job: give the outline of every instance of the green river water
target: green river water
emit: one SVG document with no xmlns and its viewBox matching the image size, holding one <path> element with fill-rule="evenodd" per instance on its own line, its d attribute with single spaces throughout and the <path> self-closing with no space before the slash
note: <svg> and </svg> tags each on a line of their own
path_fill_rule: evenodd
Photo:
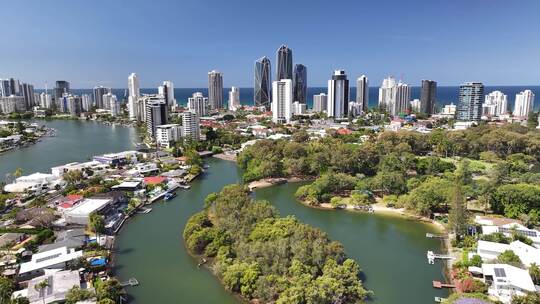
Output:
<svg viewBox="0 0 540 304">
<path fill-rule="evenodd" d="M 190 216 L 201 209 L 206 194 L 220 190 L 223 186 L 240 181 L 241 173 L 234 163 L 210 158 L 208 172 L 194 182 L 190 190 L 180 190 L 176 198 L 167 202 L 159 202 L 151 206 L 153 210 L 148 214 L 135 216 L 124 225 L 116 242 L 115 273 L 122 281 L 134 276 L 140 281 L 140 286 L 127 288 L 133 303 L 239 303 L 239 300 L 224 290 L 217 279 L 206 269 L 197 267 L 197 261 L 187 254 L 181 236 L 185 223 Z M 397 304 L 409 303 L 414 304 L 433 303 L 435 296 L 446 296 L 447 292 L 431 288 L 431 280 L 443 280 L 442 264 L 427 265 L 426 250 L 440 251 L 441 245 L 439 241 L 426 238 L 425 232 L 435 232 L 431 226 L 393 216 L 312 209 L 296 202 L 293 195 L 300 184 L 287 184 L 255 191 L 256 198 L 269 200 L 283 215 L 294 215 L 300 220 L 315 226 L 328 233 L 331 238 L 342 242 L 348 255 L 358 261 L 363 270 L 365 286 L 375 292 L 374 303 Z M 38 121 L 58 130 L 57 137 L 47 138 L 33 146 L 0 155 L 0 178 L 19 167 L 27 174 L 37 171 L 46 172 L 52 166 L 74 161 L 83 161 L 96 154 L 132 149 L 135 138 L 134 130 L 121 127 L 111 127 L 91 122 L 65 121 Z"/>
</svg>

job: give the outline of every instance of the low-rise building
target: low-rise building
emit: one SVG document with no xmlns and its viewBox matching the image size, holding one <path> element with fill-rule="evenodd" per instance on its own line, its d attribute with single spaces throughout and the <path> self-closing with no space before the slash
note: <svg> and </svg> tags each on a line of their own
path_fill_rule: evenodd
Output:
<svg viewBox="0 0 540 304">
<path fill-rule="evenodd" d="M 66 271 L 51 271 L 44 275 L 33 279 L 29 281 L 27 289 L 23 290 L 23 294 L 28 298 L 30 304 L 39 304 L 62 303 L 66 300 L 66 296 L 70 289 L 74 287 L 78 287 L 85 290 L 86 284 L 81 285 L 81 283 L 79 271 L 64 270 Z M 47 286 L 38 289 L 37 286 L 44 281 L 48 282 Z"/>
<path fill-rule="evenodd" d="M 66 268 L 66 263 L 77 259 L 83 256 L 83 251 L 77 251 L 74 249 L 69 249 L 66 247 L 62 247 L 51 250 L 34 254 L 29 262 L 21 263 L 19 271 L 19 280 L 24 281 L 44 274 L 46 269 L 56 269 L 61 270 Z"/>
<path fill-rule="evenodd" d="M 491 261 L 496 259 L 502 253 L 509 250 L 514 252 L 520 259 L 524 265 L 529 266 L 533 263 L 540 265 L 540 249 L 528 245 L 524 243 L 519 241 L 515 241 L 509 244 L 505 244 L 479 240 L 478 242 L 476 254 L 480 256 L 484 261 Z"/>
<path fill-rule="evenodd" d="M 140 153 L 136 151 L 124 151 L 122 152 L 105 154 L 93 157 L 93 160 L 98 162 L 102 164 L 113 165 L 122 165 L 127 163 L 134 159 L 137 159 L 137 155 Z"/>
<path fill-rule="evenodd" d="M 69 249 L 78 249 L 84 246 L 87 240 L 88 239 L 84 229 L 72 229 L 61 231 L 57 233 L 55 241 L 51 244 L 47 244 L 39 246 L 38 252 L 46 252 L 55 249 L 65 247 Z"/>
<path fill-rule="evenodd" d="M 99 199 L 91 198 L 87 198 L 69 210 L 64 213 L 64 217 L 67 224 L 82 225 L 87 225 L 89 221 L 90 215 L 95 212 L 100 212 L 104 210 L 112 204 L 112 200 L 108 198 Z"/>
<path fill-rule="evenodd" d="M 142 182 L 140 181 L 123 181 L 123 182 L 119 184 L 112 187 L 113 190 L 123 191 L 132 192 L 142 189 Z"/>
<path fill-rule="evenodd" d="M 482 234 L 487 234 L 487 235 L 495 233 L 501 233 L 508 237 L 510 237 L 515 233 L 526 237 L 532 240 L 534 248 L 540 248 L 540 232 L 536 230 L 528 228 L 520 224 L 516 223 L 508 223 L 510 224 L 499 225 L 501 226 L 492 225 L 488 225 L 482 226 Z"/>
<path fill-rule="evenodd" d="M 66 173 L 70 171 L 81 171 L 88 170 L 92 171 L 96 175 L 98 175 L 105 171 L 108 167 L 108 165 L 94 160 L 95 161 L 90 161 L 82 163 L 77 162 L 69 163 L 64 165 L 58 166 L 51 168 L 51 173 L 56 176 L 61 177 Z"/>
<path fill-rule="evenodd" d="M 46 189 L 53 188 L 56 184 L 60 182 L 59 178 L 52 174 L 46 174 L 37 172 L 27 176 L 22 176 L 16 179 L 14 183 L 9 184 L 4 187 L 4 191 L 14 193 L 18 193 L 32 191 L 40 191 Z"/>
<path fill-rule="evenodd" d="M 165 149 L 171 148 L 172 144 L 180 139 L 182 131 L 182 127 L 178 124 L 169 124 L 165 125 L 161 125 L 156 127 L 156 141 L 158 145 L 162 148 L 167 148 Z"/>
<path fill-rule="evenodd" d="M 488 294 L 495 297 L 500 301 L 504 303 L 511 303 L 512 296 L 521 296 L 525 295 L 529 292 L 536 292 L 535 286 L 527 270 L 525 270 L 506 264 L 482 264 L 482 272 L 485 282 L 489 287 Z"/>
</svg>

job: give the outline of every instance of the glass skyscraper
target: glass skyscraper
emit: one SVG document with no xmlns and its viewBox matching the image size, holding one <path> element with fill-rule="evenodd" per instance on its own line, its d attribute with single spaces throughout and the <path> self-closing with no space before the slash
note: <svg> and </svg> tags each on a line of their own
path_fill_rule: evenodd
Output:
<svg viewBox="0 0 540 304">
<path fill-rule="evenodd" d="M 307 100 L 306 95 L 307 97 L 307 67 L 302 64 L 296 64 L 294 68 L 294 101 L 297 101 L 301 103 L 306 104 Z"/>
<path fill-rule="evenodd" d="M 57 80 L 59 81 L 56 81 L 56 85 L 54 90 L 54 94 L 55 100 L 57 103 L 59 102 L 61 98 L 64 93 L 69 93 L 70 91 L 70 87 L 69 82 L 61 80 Z"/>
<path fill-rule="evenodd" d="M 422 80 L 420 101 L 421 109 L 420 109 L 422 113 L 430 115 L 434 113 L 437 91 L 437 82 L 430 80 Z"/>
<path fill-rule="evenodd" d="M 255 106 L 265 106 L 267 110 L 270 110 L 271 98 L 271 62 L 267 57 L 263 57 L 255 61 L 254 90 L 254 100 Z"/>
<path fill-rule="evenodd" d="M 459 87 L 459 93 L 458 120 L 467 121 L 478 121 L 481 119 L 482 111 L 482 105 L 484 98 L 484 87 L 482 83 L 471 82 L 463 84 Z"/>
<path fill-rule="evenodd" d="M 293 79 L 293 57 L 292 50 L 285 45 L 282 45 L 277 51 L 277 69 L 276 80 L 287 79 Z"/>
</svg>

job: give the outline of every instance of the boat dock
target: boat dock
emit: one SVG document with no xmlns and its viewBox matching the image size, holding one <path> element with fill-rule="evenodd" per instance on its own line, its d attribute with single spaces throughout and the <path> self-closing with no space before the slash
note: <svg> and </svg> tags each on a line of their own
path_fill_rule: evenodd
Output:
<svg viewBox="0 0 540 304">
<path fill-rule="evenodd" d="M 445 300 L 447 299 L 445 298 L 439 297 L 435 297 L 434 300 L 435 302 L 440 303 L 441 303 Z"/>
<path fill-rule="evenodd" d="M 454 257 L 450 255 L 438 254 L 437 254 L 432 251 L 427 251 L 427 259 L 429 264 L 434 264 L 436 259 L 453 259 Z"/>
<path fill-rule="evenodd" d="M 131 278 L 127 281 L 122 282 L 119 284 L 123 287 L 130 286 L 135 286 L 139 285 L 139 283 L 137 279 L 135 278 Z"/>
<path fill-rule="evenodd" d="M 438 234 L 426 233 L 426 237 L 429 238 L 438 238 L 442 239 L 446 238 L 446 236 L 442 234 Z"/>
<path fill-rule="evenodd" d="M 443 288 L 455 288 L 455 285 L 446 283 L 443 283 L 439 281 L 433 281 L 432 284 L 433 282 L 433 287 L 436 288 L 440 289 Z"/>
</svg>

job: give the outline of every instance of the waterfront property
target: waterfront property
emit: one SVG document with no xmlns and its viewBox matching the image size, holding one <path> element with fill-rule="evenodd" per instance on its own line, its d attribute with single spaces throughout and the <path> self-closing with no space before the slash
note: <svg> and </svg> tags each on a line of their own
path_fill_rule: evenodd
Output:
<svg viewBox="0 0 540 304">
<path fill-rule="evenodd" d="M 489 285 L 488 294 L 494 296 L 502 302 L 505 303 L 511 303 L 512 296 L 522 296 L 529 292 L 536 292 L 535 286 L 527 270 L 524 270 L 514 266 L 503 264 L 482 264 L 482 272 L 485 282 Z"/>
<path fill-rule="evenodd" d="M 58 248 L 34 254 L 29 262 L 23 263 L 21 265 L 18 274 L 20 282 L 21 281 L 27 280 L 44 274 L 46 269 L 66 269 L 66 263 L 77 259 L 83 256 L 83 251 L 78 251 L 74 249 L 69 249 L 65 247 Z"/>
</svg>

